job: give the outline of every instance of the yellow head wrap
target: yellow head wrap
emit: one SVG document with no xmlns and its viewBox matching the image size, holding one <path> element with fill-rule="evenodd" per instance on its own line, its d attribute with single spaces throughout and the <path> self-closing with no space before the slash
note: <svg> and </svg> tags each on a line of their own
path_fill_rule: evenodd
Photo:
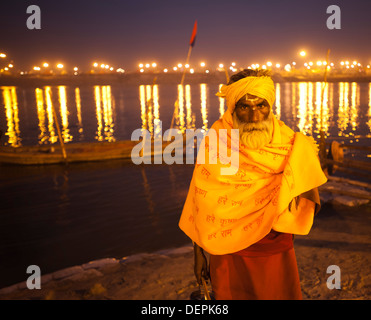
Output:
<svg viewBox="0 0 371 320">
<path fill-rule="evenodd" d="M 256 77 L 252 76 L 243 78 L 229 85 L 223 85 L 220 90 L 216 95 L 222 97 L 226 99 L 227 106 L 231 113 L 233 113 L 236 104 L 241 98 L 247 94 L 250 94 L 265 99 L 269 104 L 271 108 L 273 104 L 275 99 L 275 89 L 274 84 L 271 78 L 267 76 Z"/>
</svg>

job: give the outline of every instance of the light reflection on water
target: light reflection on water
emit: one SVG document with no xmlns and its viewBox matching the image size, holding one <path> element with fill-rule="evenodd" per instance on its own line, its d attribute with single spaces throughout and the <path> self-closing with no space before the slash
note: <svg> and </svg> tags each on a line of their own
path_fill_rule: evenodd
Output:
<svg viewBox="0 0 371 320">
<path fill-rule="evenodd" d="M 159 124 L 161 120 L 165 129 L 170 128 L 170 120 L 173 115 L 175 101 L 178 107 L 175 111 L 175 127 L 181 130 L 201 128 L 206 130 L 210 128 L 211 124 L 222 116 L 225 110 L 225 100 L 215 96 L 219 86 L 206 84 L 176 86 L 155 84 L 135 86 L 125 87 L 112 85 L 88 87 L 50 86 L 39 88 L 1 87 L 0 115 L 0 128 L 3 132 L 2 144 L 14 146 L 52 143 L 56 143 L 58 138 L 52 110 L 55 109 L 61 125 L 62 136 L 65 143 L 80 141 L 105 141 L 128 140 L 135 129 L 142 128 L 156 134 L 160 133 Z M 365 136 L 370 134 L 371 127 L 370 120 L 371 83 L 341 82 L 337 83 L 307 82 L 276 83 L 276 99 L 273 109 L 275 115 L 293 129 L 318 138 L 322 126 L 326 136 L 351 137 L 357 135 Z M 120 109 L 116 108 L 116 100 L 120 100 Z"/>
<path fill-rule="evenodd" d="M 21 145 L 20 131 L 19 126 L 18 103 L 16 92 L 16 87 L 2 87 L 2 93 L 4 104 L 6 123 L 7 131 L 6 129 L 6 134 L 8 137 L 8 144 L 13 146 L 17 146 Z"/>
<path fill-rule="evenodd" d="M 96 141 L 104 141 L 113 142 L 117 139 L 114 138 L 114 116 L 115 112 L 114 105 L 114 101 L 111 94 L 111 86 L 94 86 L 94 97 L 96 109 L 97 129 L 95 137 Z"/>
</svg>

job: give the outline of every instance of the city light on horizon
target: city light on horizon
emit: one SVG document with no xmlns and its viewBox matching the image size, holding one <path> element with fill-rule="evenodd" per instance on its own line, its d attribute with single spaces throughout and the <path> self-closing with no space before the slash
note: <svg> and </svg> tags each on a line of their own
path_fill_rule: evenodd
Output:
<svg viewBox="0 0 371 320">
<path fill-rule="evenodd" d="M 159 57 L 154 56 L 146 59 L 147 61 L 137 63 L 135 68 L 130 67 L 130 64 L 121 61 L 120 65 L 125 67 L 125 74 L 135 72 L 148 73 L 164 73 L 181 72 L 192 69 L 192 74 L 228 71 L 230 73 L 234 73 L 247 68 L 257 69 L 259 68 L 272 70 L 274 72 L 280 72 L 285 69 L 288 72 L 298 72 L 301 70 L 311 70 L 316 73 L 316 67 L 320 73 L 329 63 L 332 74 L 340 70 L 353 70 L 359 72 L 369 72 L 369 66 L 371 61 L 361 59 L 360 57 L 348 56 L 347 59 L 336 59 L 330 55 L 330 60 L 328 61 L 319 55 L 315 56 L 311 52 L 311 60 L 307 61 L 308 51 L 313 52 L 312 47 L 296 52 L 302 58 L 298 60 L 288 54 L 285 59 L 279 59 L 272 57 L 268 60 L 256 60 L 249 64 L 245 60 L 245 63 L 237 62 L 237 59 L 230 59 L 228 63 L 214 62 L 209 62 L 217 60 L 208 58 L 208 67 L 206 70 L 206 59 L 199 60 L 195 57 L 191 56 L 188 63 L 178 59 L 174 59 L 175 63 L 163 63 Z M 14 58 L 4 53 L 7 48 L 3 48 L 0 55 L 5 60 L 0 60 L 4 62 L 0 69 L 2 72 L 7 70 L 7 74 L 27 74 L 28 71 L 39 71 L 34 69 L 35 66 L 44 68 L 44 74 L 53 74 L 53 69 L 59 70 L 65 74 L 73 73 L 73 65 L 77 65 L 76 61 L 68 61 L 63 56 L 62 58 L 66 64 L 58 63 L 49 57 L 45 57 L 39 60 L 40 62 L 28 68 L 21 68 L 22 61 L 14 61 Z M 80 65 L 78 69 L 78 74 L 91 73 L 97 72 L 100 73 L 109 73 L 118 69 L 114 62 L 98 58 L 90 63 L 90 67 L 86 68 L 84 64 Z M 223 58 L 218 61 L 226 61 L 227 59 Z M 292 66 L 290 68 L 286 67 L 288 63 Z M 92 68 L 97 68 L 100 66 L 99 70 Z M 72 67 L 66 67 L 67 64 Z"/>
<path fill-rule="evenodd" d="M 110 59 L 105 59 L 97 57 L 96 60 L 90 60 L 90 64 L 82 63 L 78 61 L 73 61 L 62 56 L 64 66 L 63 70 L 72 70 L 73 65 L 79 65 L 79 72 L 89 72 L 100 65 L 104 68 L 110 70 L 111 66 L 116 70 L 119 66 L 124 66 L 127 72 L 137 72 L 142 68 L 150 72 L 162 72 L 164 68 L 171 70 L 175 65 L 179 69 L 188 68 L 194 68 L 195 72 L 205 72 L 206 64 L 209 68 L 210 71 L 218 69 L 218 64 L 223 64 L 228 70 L 232 70 L 231 66 L 235 69 L 239 70 L 253 65 L 258 68 L 264 65 L 269 69 L 276 69 L 275 64 L 285 65 L 289 63 L 293 65 L 297 68 L 305 68 L 304 63 L 322 61 L 322 66 L 326 60 L 325 54 L 321 55 L 318 54 L 314 55 L 312 47 L 305 50 L 306 55 L 304 57 L 299 54 L 303 51 L 297 51 L 297 57 L 288 53 L 284 59 L 281 59 L 277 56 L 270 56 L 269 59 L 255 59 L 241 61 L 234 59 L 227 59 L 221 55 L 219 60 L 215 57 L 204 57 L 205 59 L 198 59 L 197 54 L 191 55 L 188 64 L 182 59 L 177 59 L 174 55 L 173 62 L 169 61 L 163 62 L 159 56 L 155 55 L 151 58 L 147 58 L 145 62 L 136 62 L 135 67 L 128 61 L 123 60 L 118 63 Z M 334 63 L 336 68 L 342 61 L 350 66 L 353 65 L 360 67 L 370 65 L 371 59 L 363 59 L 355 55 L 353 56 L 350 55 L 341 57 L 341 54 L 337 53 L 340 58 L 336 58 L 330 54 L 330 61 Z M 51 57 L 45 56 L 40 59 L 35 59 L 34 65 L 38 65 L 42 67 L 47 68 L 52 71 L 53 67 L 58 69 L 55 64 L 60 63 Z M 27 71 L 28 67 L 24 67 L 24 62 L 6 54 L 7 65 L 10 61 L 15 63 L 17 71 Z M 3 48 L 4 52 L 8 48 Z M 308 56 L 308 52 L 312 53 Z"/>
<path fill-rule="evenodd" d="M 296 62 L 288 56 L 285 62 L 275 62 L 275 59 L 259 61 L 249 64 L 238 63 L 234 60 L 227 64 L 224 63 L 210 64 L 206 70 L 206 64 L 205 60 L 201 60 L 198 64 L 190 59 L 190 63 L 184 63 L 178 60 L 175 64 L 161 65 L 155 57 L 151 59 L 152 61 L 145 62 L 140 62 L 135 69 L 129 67 L 124 63 L 120 64 L 126 68 L 125 73 L 137 72 L 144 73 L 148 72 L 156 73 L 182 72 L 186 69 L 191 74 L 217 72 L 224 72 L 227 68 L 229 73 L 235 73 L 246 68 L 257 69 L 268 69 L 278 73 L 283 70 L 290 72 L 304 70 L 311 70 L 314 72 L 316 67 L 319 71 L 325 69 L 326 64 L 330 66 L 329 70 L 333 73 L 334 71 L 343 69 L 346 70 L 352 70 L 360 72 L 369 72 L 369 68 L 370 62 L 362 62 L 359 58 L 336 60 L 332 59 L 327 62 L 324 57 L 314 60 L 315 62 L 304 59 Z M 38 60 L 42 62 L 36 67 L 42 67 L 48 70 L 48 74 L 53 74 L 53 67 L 60 70 L 65 74 L 73 72 L 77 72 L 73 67 L 67 67 L 60 62 L 54 63 L 47 60 Z M 0 66 L 0 70 L 6 71 L 10 74 L 27 74 L 28 69 L 19 70 L 20 63 L 16 61 L 16 69 L 12 59 L 6 56 L 7 59 L 1 61 L 7 61 L 6 65 Z M 103 60 L 97 59 L 90 66 L 97 68 L 99 67 L 99 73 L 103 73 L 112 72 L 118 69 L 110 62 L 99 62 Z M 78 74 L 93 72 L 92 68 L 86 68 L 79 66 L 78 68 Z M 33 65 L 30 71 L 40 71 Z M 76 65 L 74 62 L 68 65 Z M 289 64 L 291 67 L 286 66 Z"/>
<path fill-rule="evenodd" d="M 226 68 L 233 72 L 246 68 L 251 67 L 255 69 L 260 68 L 264 65 L 266 69 L 276 69 L 283 65 L 290 64 L 296 68 L 306 68 L 308 65 L 312 67 L 314 63 L 318 66 L 325 66 L 327 62 L 324 56 L 311 57 L 314 60 L 304 59 L 296 60 L 287 55 L 287 59 L 279 59 L 284 62 L 274 62 L 278 60 L 273 57 L 269 60 L 251 61 L 251 63 L 238 63 L 234 61 L 227 63 L 208 63 L 209 71 Z M 161 60 L 154 57 L 152 61 L 137 64 L 135 68 L 131 67 L 129 63 L 122 61 L 118 64 L 125 67 L 128 72 L 137 72 L 141 69 L 146 70 L 143 72 L 162 72 L 165 68 L 170 71 L 175 66 L 179 72 L 179 70 L 194 68 L 194 73 L 201 72 L 205 72 L 206 64 L 205 60 L 198 63 L 191 58 L 189 63 L 185 63 L 178 60 L 176 64 L 155 62 L 153 60 Z M 336 59 L 330 56 L 330 62 L 334 64 L 331 67 L 349 66 L 354 65 L 355 67 L 366 68 L 366 66 L 371 64 L 371 60 L 364 60 L 358 57 L 343 59 Z M 105 69 L 109 71 L 116 70 L 115 64 L 111 61 L 107 62 L 100 62 L 97 60 L 90 63 L 90 68 L 81 63 L 79 68 L 79 72 L 90 72 L 91 68 L 98 68 Z M 73 65 L 77 65 L 77 63 L 64 59 L 65 64 L 53 62 L 51 58 L 49 61 L 41 60 L 38 65 L 44 68 L 48 68 L 52 72 L 53 66 L 57 69 L 63 69 L 67 71 L 66 65 L 72 65 L 69 70 L 73 70 Z M 6 54 L 7 66 L 10 62 L 17 67 L 13 71 L 27 71 L 27 67 L 21 67 L 22 61 L 15 60 L 7 55 Z M 219 59 L 223 61 L 227 59 Z M 34 65 L 28 68 L 33 68 Z M 0 67 L 4 68 L 4 65 Z"/>
</svg>

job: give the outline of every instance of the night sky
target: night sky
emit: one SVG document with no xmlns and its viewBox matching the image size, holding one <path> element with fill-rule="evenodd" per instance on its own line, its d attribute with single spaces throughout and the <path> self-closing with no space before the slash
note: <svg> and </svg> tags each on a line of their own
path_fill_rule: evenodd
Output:
<svg viewBox="0 0 371 320">
<path fill-rule="evenodd" d="M 252 63 L 264 63 L 268 60 L 282 64 L 303 59 L 298 53 L 303 49 L 307 51 L 306 61 L 324 59 L 328 48 L 331 50 L 330 60 L 335 62 L 343 59 L 356 60 L 364 64 L 371 63 L 371 0 L 357 0 L 336 1 L 318 0 L 222 0 L 190 0 L 186 1 L 170 0 L 137 0 L 133 1 L 119 0 L 60 0 L 36 1 L 5 0 L 0 3 L 0 52 L 6 52 L 8 60 L 13 60 L 16 67 L 26 69 L 46 61 L 53 63 L 61 62 L 67 67 L 78 66 L 82 69 L 89 69 L 94 61 L 104 62 L 128 70 L 134 70 L 140 62 L 157 62 L 160 67 L 173 67 L 176 63 L 185 61 L 194 21 L 198 20 L 198 32 L 195 46 L 192 51 L 191 64 L 198 64 L 202 61 L 206 61 L 208 65 L 223 63 L 227 64 L 233 61 L 246 66 Z M 27 7 L 34 4 L 41 8 L 41 30 L 28 30 L 25 22 L 29 16 L 26 12 Z M 326 25 L 326 20 L 331 15 L 326 13 L 327 6 L 337 4 L 341 10 L 341 30 L 329 30 Z"/>
</svg>

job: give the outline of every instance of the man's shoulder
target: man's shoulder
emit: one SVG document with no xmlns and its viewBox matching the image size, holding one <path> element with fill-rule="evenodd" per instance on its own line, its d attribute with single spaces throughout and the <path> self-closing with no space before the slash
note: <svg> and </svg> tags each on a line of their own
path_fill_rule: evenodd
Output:
<svg viewBox="0 0 371 320">
<path fill-rule="evenodd" d="M 223 120 L 221 119 L 219 119 L 215 121 L 211 127 L 212 129 L 216 129 L 215 130 L 224 128 Z"/>
<path fill-rule="evenodd" d="M 282 121 L 277 119 L 281 133 L 282 136 L 283 134 L 283 138 L 292 139 L 295 134 L 295 132 Z"/>
</svg>

